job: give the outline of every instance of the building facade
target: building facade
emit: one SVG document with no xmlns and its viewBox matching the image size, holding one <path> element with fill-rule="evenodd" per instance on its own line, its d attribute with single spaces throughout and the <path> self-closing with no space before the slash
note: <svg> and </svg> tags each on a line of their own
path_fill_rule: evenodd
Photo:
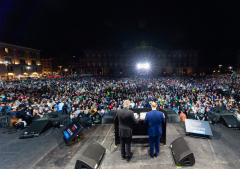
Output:
<svg viewBox="0 0 240 169">
<path fill-rule="evenodd" d="M 84 50 L 84 56 L 79 58 L 79 62 L 81 66 L 78 65 L 77 72 L 81 74 L 100 74 L 106 76 L 114 76 L 127 75 L 125 76 L 134 75 L 138 75 L 140 70 L 137 69 L 137 63 L 150 63 L 150 69 L 148 70 L 148 74 L 155 75 L 160 75 L 188 74 L 192 74 L 196 73 L 198 67 L 199 59 L 199 50 L 160 50 L 156 48 L 143 46 L 142 47 L 138 47 L 125 52 L 118 50 Z"/>
<path fill-rule="evenodd" d="M 0 42 L 0 74 L 1 78 L 7 78 L 12 79 L 16 77 L 14 76 L 22 75 L 29 76 L 33 74 L 38 76 L 42 73 L 40 55 L 40 50 L 19 46 L 3 43 Z"/>
<path fill-rule="evenodd" d="M 52 64 L 52 59 L 41 59 L 42 67 L 42 75 L 45 76 L 49 75 L 53 75 Z"/>
</svg>

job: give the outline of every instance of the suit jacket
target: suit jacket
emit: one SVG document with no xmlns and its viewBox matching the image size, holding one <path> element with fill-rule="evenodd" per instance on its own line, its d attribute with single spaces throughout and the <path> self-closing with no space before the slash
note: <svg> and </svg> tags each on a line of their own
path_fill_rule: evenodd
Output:
<svg viewBox="0 0 240 169">
<path fill-rule="evenodd" d="M 153 110 L 147 113 L 145 118 L 144 123 L 148 124 L 148 135 L 151 136 L 161 136 L 162 134 L 162 123 L 166 122 L 165 121 L 164 117 L 162 112 L 155 110 Z"/>
<path fill-rule="evenodd" d="M 114 118 L 115 122 L 117 119 L 119 123 L 119 136 L 122 137 L 132 137 L 132 128 L 133 124 L 137 124 L 142 120 L 138 119 L 140 120 L 135 119 L 134 114 L 135 113 L 127 108 L 122 108 L 124 109 L 117 110 L 117 112 L 115 114 Z"/>
</svg>

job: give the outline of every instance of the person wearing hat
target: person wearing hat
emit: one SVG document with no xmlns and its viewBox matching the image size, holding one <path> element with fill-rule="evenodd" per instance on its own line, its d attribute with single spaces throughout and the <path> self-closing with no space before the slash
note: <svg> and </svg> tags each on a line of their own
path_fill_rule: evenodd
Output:
<svg viewBox="0 0 240 169">
<path fill-rule="evenodd" d="M 120 109 L 115 113 L 114 120 L 119 122 L 119 133 L 121 145 L 121 153 L 122 159 L 123 161 L 126 157 L 127 162 L 129 162 L 133 154 L 131 152 L 131 146 L 132 134 L 132 130 L 133 124 L 137 124 L 140 122 L 140 118 L 139 120 L 135 119 L 133 111 L 129 110 L 130 106 L 130 102 L 129 100 L 125 100 L 123 104 L 123 109 Z M 125 150 L 126 147 L 126 152 Z"/>
<path fill-rule="evenodd" d="M 150 156 L 153 158 L 155 156 L 157 157 L 159 153 L 160 143 L 160 137 L 162 134 L 162 123 L 166 122 L 165 121 L 164 116 L 162 112 L 156 110 L 157 106 L 157 103 L 153 102 L 151 102 L 151 105 L 152 111 L 151 111 L 147 113 L 145 118 L 141 118 L 142 122 L 143 120 L 145 124 L 148 124 L 148 131 L 150 146 Z M 155 145 L 155 155 L 154 152 L 154 143 Z"/>
</svg>

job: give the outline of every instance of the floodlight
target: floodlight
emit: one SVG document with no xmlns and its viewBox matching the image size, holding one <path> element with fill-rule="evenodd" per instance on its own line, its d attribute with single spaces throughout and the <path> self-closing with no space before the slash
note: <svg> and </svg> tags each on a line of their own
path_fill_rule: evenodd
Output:
<svg viewBox="0 0 240 169">
<path fill-rule="evenodd" d="M 145 65 L 145 69 L 149 69 L 150 67 L 149 63 L 146 63 Z"/>
<path fill-rule="evenodd" d="M 143 66 L 141 64 L 137 64 L 137 68 L 139 69 Z"/>
</svg>

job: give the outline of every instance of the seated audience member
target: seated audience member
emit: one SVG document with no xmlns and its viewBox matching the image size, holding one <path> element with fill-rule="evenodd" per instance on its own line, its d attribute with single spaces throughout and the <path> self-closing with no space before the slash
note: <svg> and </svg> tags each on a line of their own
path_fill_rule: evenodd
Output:
<svg viewBox="0 0 240 169">
<path fill-rule="evenodd" d="M 44 113 L 42 114 L 41 115 L 37 109 L 34 109 L 33 112 L 33 120 L 39 119 L 39 118 L 43 117 Z"/>
<path fill-rule="evenodd" d="M 182 109 L 180 115 L 180 120 L 181 122 L 185 122 L 186 116 L 186 115 L 183 111 Z"/>
<path fill-rule="evenodd" d="M 21 119 L 16 119 L 16 116 L 14 115 L 12 115 L 10 119 L 10 125 L 11 127 L 15 126 L 15 125 L 18 121 L 19 120 Z"/>
<path fill-rule="evenodd" d="M 96 112 L 93 116 L 93 123 L 96 124 L 101 124 L 101 118 L 99 114 L 97 113 Z"/>
<path fill-rule="evenodd" d="M 235 115 L 239 122 L 240 122 L 240 114 L 238 109 L 235 111 Z"/>
<path fill-rule="evenodd" d="M 204 113 L 203 113 L 200 111 L 198 111 L 197 116 L 197 120 L 204 121 L 205 120 L 205 116 Z"/>
<path fill-rule="evenodd" d="M 177 107 L 175 106 L 174 105 L 173 111 L 175 111 L 178 115 L 178 111 L 179 112 Z"/>
<path fill-rule="evenodd" d="M 74 114 L 74 118 L 71 120 L 74 121 L 79 122 L 79 118 L 78 114 Z"/>
<path fill-rule="evenodd" d="M 208 117 L 210 110 L 209 106 L 208 108 L 207 106 L 205 113 L 204 111 L 205 121 L 208 121 Z"/>
<path fill-rule="evenodd" d="M 195 115 L 192 109 L 190 109 L 188 115 L 188 119 L 196 119 L 195 116 Z"/>
</svg>

